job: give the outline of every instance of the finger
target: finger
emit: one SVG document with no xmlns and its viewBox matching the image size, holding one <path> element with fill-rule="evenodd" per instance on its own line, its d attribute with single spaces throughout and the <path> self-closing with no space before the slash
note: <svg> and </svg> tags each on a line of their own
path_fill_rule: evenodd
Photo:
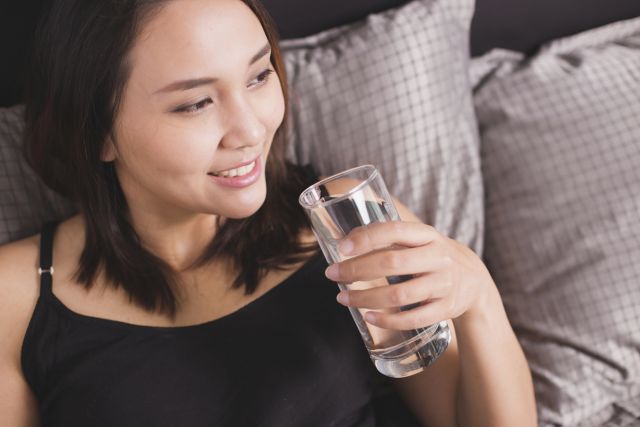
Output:
<svg viewBox="0 0 640 427">
<path fill-rule="evenodd" d="M 429 274 L 427 275 L 419 276 L 402 283 L 363 290 L 349 290 L 340 292 L 338 296 L 338 300 L 341 304 L 352 307 L 372 309 L 381 309 L 402 307 L 407 305 L 426 302 L 436 299 L 442 298 L 449 294 L 450 286 L 448 276 L 441 274 Z"/>
<path fill-rule="evenodd" d="M 427 327 L 449 318 L 449 309 L 450 303 L 447 298 L 435 300 L 432 302 L 422 305 L 407 311 L 403 311 L 395 313 L 387 313 L 370 311 L 365 314 L 365 320 L 372 325 L 385 329 L 400 330 L 409 330 Z"/>
<path fill-rule="evenodd" d="M 394 245 L 409 247 L 423 246 L 443 236 L 432 227 L 422 223 L 398 221 L 390 221 L 388 222 L 370 224 L 353 229 L 338 245 L 338 249 L 343 255 L 356 256 L 374 250 L 388 247 Z"/>
<path fill-rule="evenodd" d="M 444 248 L 437 245 L 429 245 L 415 248 L 390 248 L 374 251 L 333 264 L 327 268 L 325 274 L 330 279 L 342 283 L 352 283 L 358 281 L 368 281 L 390 276 L 429 273 L 443 269 L 451 265 L 453 261 Z"/>
</svg>

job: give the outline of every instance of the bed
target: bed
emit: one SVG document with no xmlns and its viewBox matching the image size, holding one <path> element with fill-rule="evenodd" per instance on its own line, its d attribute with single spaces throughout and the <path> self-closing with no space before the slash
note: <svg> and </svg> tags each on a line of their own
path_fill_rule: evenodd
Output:
<svg viewBox="0 0 640 427">
<path fill-rule="evenodd" d="M 534 377 L 540 426 L 640 426 L 640 125 L 640 3 L 634 0 L 607 2 L 592 0 L 556 2 L 549 0 L 351 0 L 301 1 L 265 0 L 281 32 L 284 57 L 291 84 L 290 160 L 313 165 L 320 174 L 329 174 L 364 162 L 379 166 L 393 193 L 427 222 L 481 254 L 498 285 L 513 326 L 526 353 Z M 20 157 L 22 79 L 40 1 L 25 1 L 2 5 L 3 61 L 0 74 L 0 126 L 0 244 L 36 232 L 42 221 L 69 215 L 74 207 L 39 181 Z M 402 409 L 388 407 L 390 417 L 403 426 Z"/>
</svg>

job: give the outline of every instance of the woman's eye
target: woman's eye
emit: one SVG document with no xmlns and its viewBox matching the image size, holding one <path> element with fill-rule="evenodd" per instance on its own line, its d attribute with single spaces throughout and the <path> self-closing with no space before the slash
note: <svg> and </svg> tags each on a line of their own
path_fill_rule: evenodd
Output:
<svg viewBox="0 0 640 427">
<path fill-rule="evenodd" d="M 268 81 L 270 75 L 274 73 L 274 69 L 266 69 L 258 75 L 255 79 L 250 82 L 249 86 L 251 87 L 260 85 Z"/>
<path fill-rule="evenodd" d="M 195 103 L 180 107 L 179 107 L 175 110 L 176 112 L 191 113 L 195 113 L 203 109 L 207 106 L 213 102 L 210 98 L 206 98 L 202 100 Z"/>
</svg>

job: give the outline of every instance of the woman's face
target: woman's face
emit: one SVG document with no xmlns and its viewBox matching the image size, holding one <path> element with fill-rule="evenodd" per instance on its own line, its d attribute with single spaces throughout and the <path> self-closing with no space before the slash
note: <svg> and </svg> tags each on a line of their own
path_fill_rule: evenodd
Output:
<svg viewBox="0 0 640 427">
<path fill-rule="evenodd" d="M 105 145 L 103 160 L 114 161 L 119 179 L 131 210 L 164 217 L 181 218 L 198 213 L 213 214 L 229 218 L 242 218 L 253 214 L 262 204 L 266 195 L 265 164 L 274 135 L 283 120 L 284 102 L 281 86 L 270 61 L 270 45 L 258 19 L 246 5 L 238 0 L 191 0 L 168 2 L 145 24 L 130 53 L 131 74 L 124 91 L 121 107 L 116 120 L 114 138 Z"/>
</svg>

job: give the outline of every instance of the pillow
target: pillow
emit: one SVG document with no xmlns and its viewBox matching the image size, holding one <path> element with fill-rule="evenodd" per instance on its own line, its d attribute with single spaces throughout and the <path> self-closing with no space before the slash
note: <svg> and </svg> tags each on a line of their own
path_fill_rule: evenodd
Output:
<svg viewBox="0 0 640 427">
<path fill-rule="evenodd" d="M 45 186 L 38 177 L 27 164 L 22 155 L 23 107 L 18 106 L 10 108 L 0 108 L 0 244 L 20 239 L 39 232 L 43 222 L 68 217 L 74 210 L 73 205 Z"/>
<path fill-rule="evenodd" d="M 468 33 L 474 5 L 472 0 L 415 0 L 403 6 L 370 16 L 365 20 L 326 31 L 309 37 L 284 41 L 282 47 L 290 83 L 291 121 L 290 160 L 300 164 L 311 164 L 320 175 L 329 175 L 361 164 L 370 163 L 378 167 L 391 193 L 425 221 L 445 234 L 466 244 L 479 253 L 482 246 L 483 229 L 482 182 L 480 171 L 477 130 L 468 78 Z"/>
<path fill-rule="evenodd" d="M 512 52 L 494 52 L 473 62 L 472 73 L 478 84 L 474 97 L 482 141 L 481 157 L 486 195 L 486 237 L 484 257 L 498 285 L 513 326 L 527 355 L 534 376 L 541 426 L 617 426 L 640 425 L 640 121 L 640 18 L 613 24 L 551 43 L 530 59 Z"/>
</svg>

